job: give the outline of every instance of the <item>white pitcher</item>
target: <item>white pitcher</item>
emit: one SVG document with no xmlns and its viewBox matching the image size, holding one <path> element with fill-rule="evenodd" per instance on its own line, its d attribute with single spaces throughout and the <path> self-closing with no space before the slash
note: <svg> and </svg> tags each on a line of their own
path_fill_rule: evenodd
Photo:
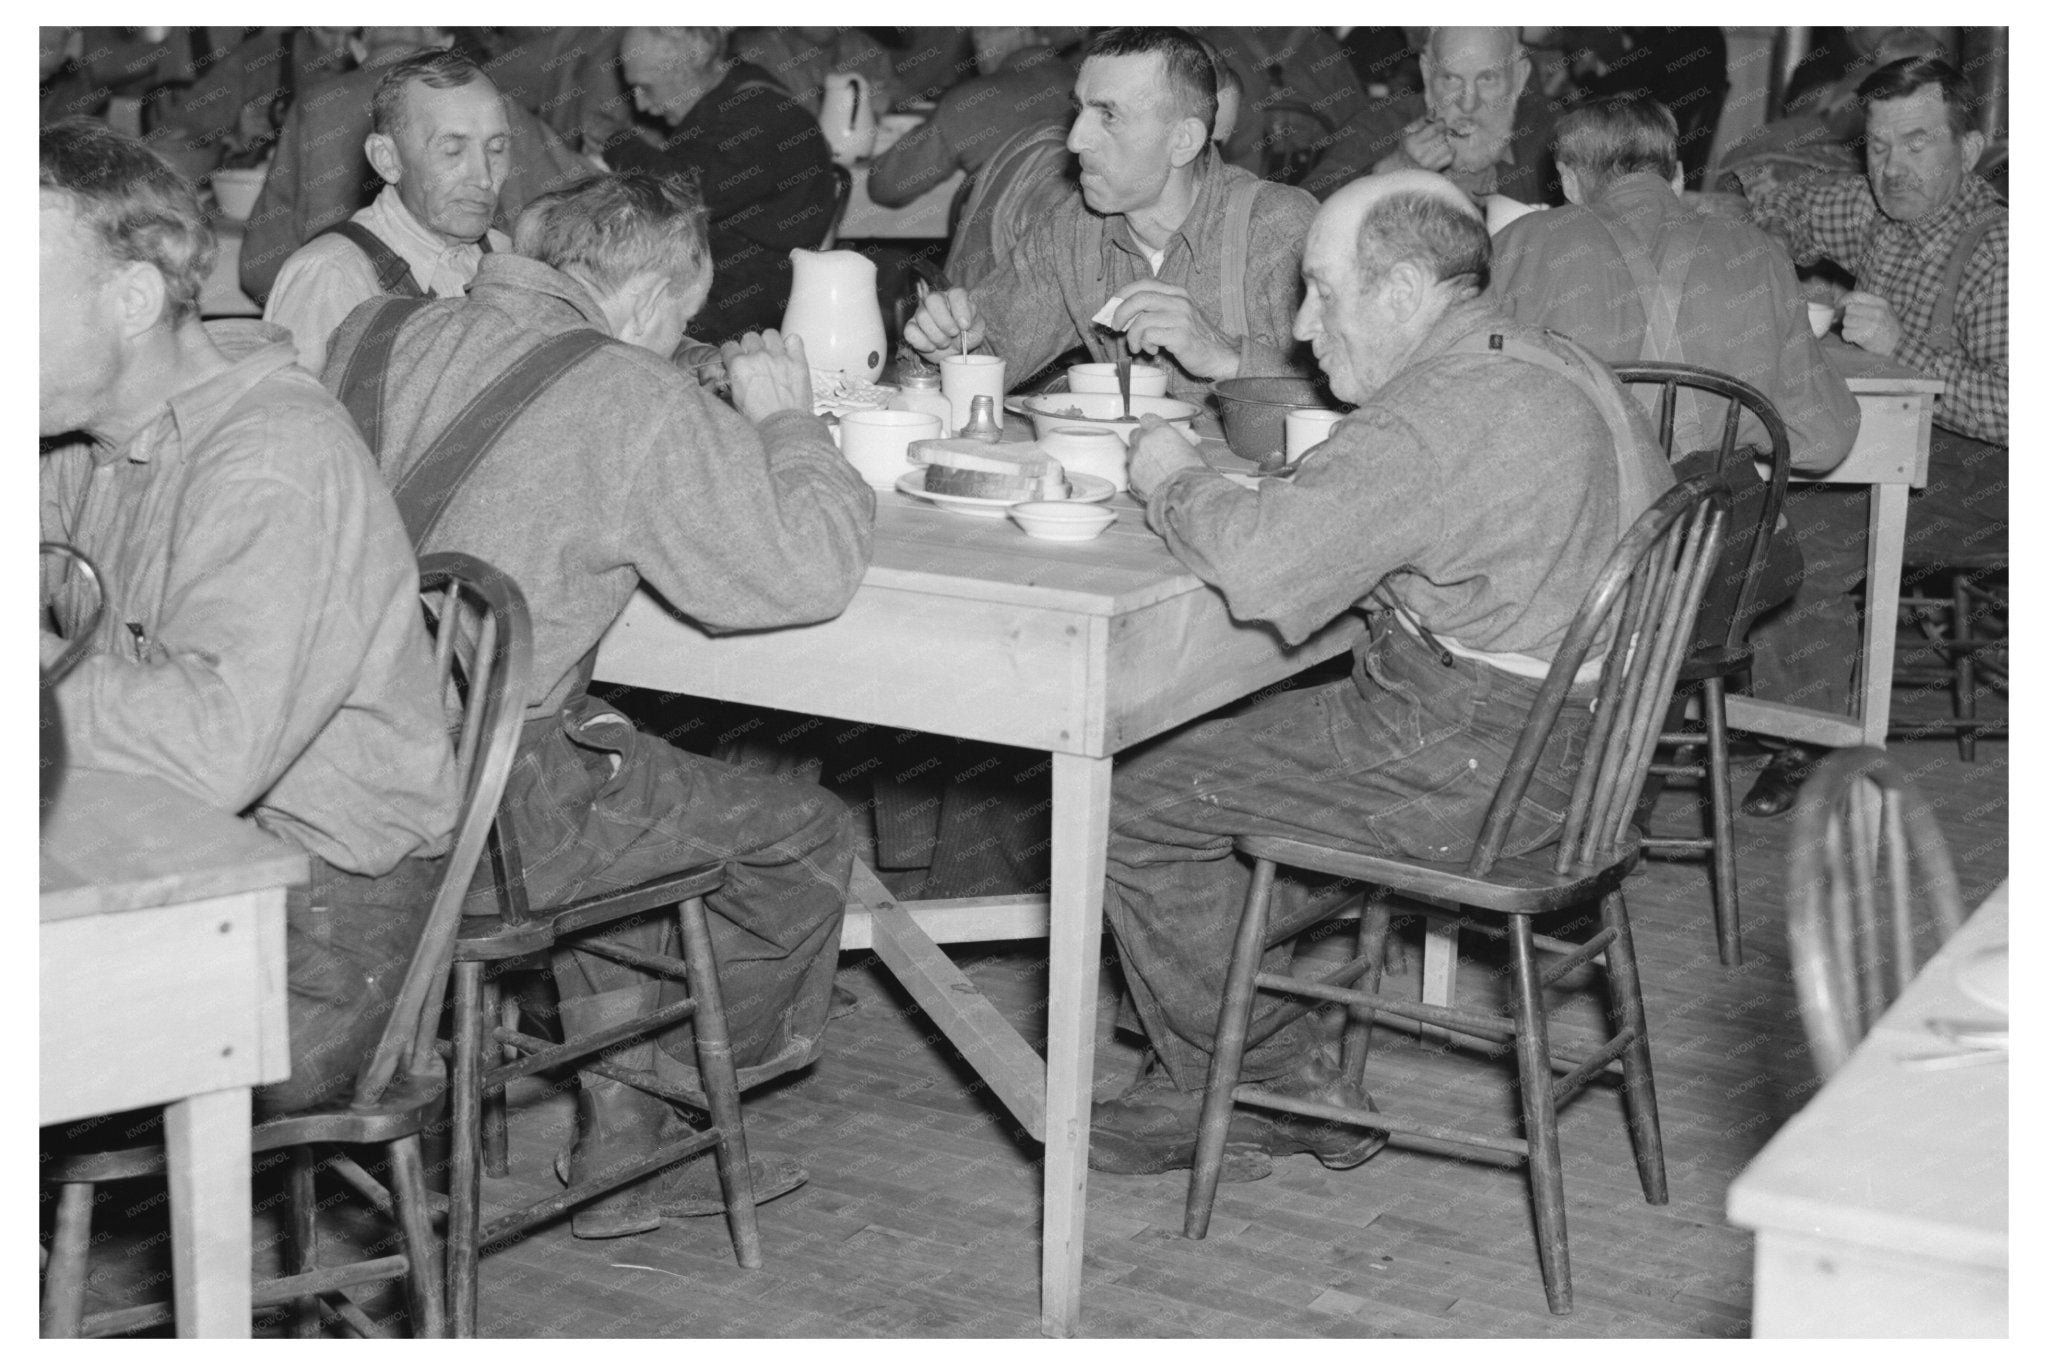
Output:
<svg viewBox="0 0 2048 1365">
<path fill-rule="evenodd" d="M 883 368 L 885 336 L 877 292 L 877 271 L 874 262 L 856 252 L 844 250 L 821 252 L 798 248 L 790 251 L 794 272 L 789 300 L 782 322 L 783 334 L 794 333 L 802 337 L 809 365 L 819 370 L 843 372 L 848 378 L 874 382 Z"/>
<path fill-rule="evenodd" d="M 878 125 L 867 78 L 857 73 L 835 72 L 825 76 L 819 121 L 836 162 L 846 166 L 872 155 L 877 141 Z"/>
</svg>

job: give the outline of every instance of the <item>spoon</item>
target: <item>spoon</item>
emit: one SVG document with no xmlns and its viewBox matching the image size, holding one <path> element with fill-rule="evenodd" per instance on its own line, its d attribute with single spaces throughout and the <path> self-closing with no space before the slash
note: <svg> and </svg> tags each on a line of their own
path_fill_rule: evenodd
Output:
<svg viewBox="0 0 2048 1365">
<path fill-rule="evenodd" d="M 1115 363 L 1119 390 L 1122 401 L 1122 416 L 1126 419 L 1132 418 L 1131 397 L 1132 362 L 1127 350 L 1119 346 L 1118 357 Z"/>
</svg>

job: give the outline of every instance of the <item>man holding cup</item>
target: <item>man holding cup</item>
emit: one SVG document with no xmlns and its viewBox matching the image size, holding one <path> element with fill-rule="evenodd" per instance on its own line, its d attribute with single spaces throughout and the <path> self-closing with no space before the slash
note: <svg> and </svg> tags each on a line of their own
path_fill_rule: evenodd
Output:
<svg viewBox="0 0 2048 1365">
<path fill-rule="evenodd" d="M 1200 400 L 1211 381 L 1245 375 L 1302 374 L 1307 368 L 1287 333 L 1300 291 L 1301 244 L 1317 204 L 1307 192 L 1268 183 L 1222 161 L 1209 142 L 1216 106 L 1216 68 L 1200 41 L 1179 28 L 1118 28 L 1090 40 L 1075 87 L 1076 117 L 1066 145 L 1079 157 L 1081 197 L 1067 199 L 1024 233 L 1004 266 L 977 287 L 931 293 L 904 330 L 905 341 L 925 356 L 990 351 L 1006 359 L 1011 381 L 1027 379 L 1068 349 L 1081 344 L 1098 362 L 1140 354 L 1168 367 L 1171 396 Z"/>
</svg>

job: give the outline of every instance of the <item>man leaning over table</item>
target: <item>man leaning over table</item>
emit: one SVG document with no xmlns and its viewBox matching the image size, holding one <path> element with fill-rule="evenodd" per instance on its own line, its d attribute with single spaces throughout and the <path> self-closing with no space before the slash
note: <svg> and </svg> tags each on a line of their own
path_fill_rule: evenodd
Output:
<svg viewBox="0 0 2048 1365">
<path fill-rule="evenodd" d="M 2007 552 L 2008 404 L 2008 217 L 2004 202 L 1973 170 L 1986 138 L 1969 126 L 1976 100 L 1965 76 L 1938 58 L 1912 57 L 1881 67 L 1857 87 L 1866 110 L 1866 176 L 1819 177 L 1757 189 L 1751 203 L 1761 225 L 1786 239 L 1797 263 L 1830 258 L 1856 276 L 1856 287 L 1842 300 L 1843 339 L 1945 383 L 1936 401 L 1926 487 L 1910 495 L 1905 562 L 2001 557 Z M 1806 575 L 1788 610 L 1756 632 L 1755 690 L 1758 696 L 1846 715 L 1859 640 L 1853 590 L 1866 571 L 1868 490 L 1824 487 L 1798 489 L 1787 501 L 1787 517 L 1806 564 Z M 1823 751 L 1795 744 L 1773 756 L 1743 804 L 1751 815 L 1777 815 L 1791 808 L 1805 773 Z"/>
<path fill-rule="evenodd" d="M 1101 1171 L 1150 1173 L 1189 1166 L 1227 962 L 1251 874 L 1232 839 L 1253 832 L 1446 862 L 1467 856 L 1554 651 L 1617 540 L 1673 479 L 1647 421 L 1597 358 L 1558 335 L 1512 321 L 1484 300 L 1491 250 L 1483 221 L 1458 187 L 1431 172 L 1407 171 L 1369 177 L 1339 191 L 1318 212 L 1302 261 L 1308 291 L 1296 322 L 1338 398 L 1358 404 L 1292 478 L 1248 490 L 1212 470 L 1180 435 L 1149 417 L 1133 445 L 1132 484 L 1147 501 L 1147 520 L 1187 568 L 1221 591 L 1234 618 L 1266 622 L 1295 644 L 1354 607 L 1373 613 L 1349 679 L 1279 694 L 1136 750 L 1114 772 L 1105 910 L 1153 1056 L 1129 1091 L 1094 1107 L 1090 1164 Z M 1337 1169 L 1361 1163 L 1384 1145 L 1384 1133 L 1239 1110 L 1226 1145 L 1224 1180 L 1259 1179 L 1278 1156 L 1302 1151 Z M 1520 853 L 1559 835 L 1596 680 L 1575 686 L 1508 841 Z M 1300 1097 L 1363 1106 L 1303 1018 L 1245 1053 L 1245 1080 Z M 1278 919 L 1299 908 L 1308 888 L 1282 878 Z M 1284 945 L 1267 968 L 1285 970 Z"/>
<path fill-rule="evenodd" d="M 1083 344 L 1097 360 L 1115 359 L 1115 343 L 1093 321 L 1102 313 L 1130 353 L 1159 359 L 1168 371 L 1169 394 L 1200 401 L 1214 379 L 1306 372 L 1287 330 L 1300 293 L 1299 252 L 1316 200 L 1304 191 L 1268 183 L 1222 161 L 1209 141 L 1216 105 L 1216 71 L 1202 42 L 1179 28 L 1117 28 L 1090 39 L 1074 86 L 1075 117 L 1066 145 L 1078 157 L 1081 195 L 1064 201 L 1020 238 L 1006 266 L 975 287 L 931 293 L 905 328 L 905 341 L 928 358 L 964 346 L 1003 356 L 1012 385 L 1026 380 L 1071 347 Z M 1227 323 L 1236 298 L 1246 320 L 1240 332 Z"/>
<path fill-rule="evenodd" d="M 392 502 L 346 412 L 298 367 L 284 332 L 259 321 L 199 322 L 197 300 L 215 246 L 191 186 L 153 153 L 95 120 L 70 119 L 41 130 L 39 324 L 42 537 L 79 548 L 97 565 L 108 601 L 90 653 L 57 688 L 68 752 L 78 766 L 154 777 L 305 850 L 312 879 L 288 892 L 286 913 L 290 1078 L 255 1092 L 259 1115 L 306 1108 L 344 1094 L 382 1027 L 424 925 L 457 811 L 455 773 L 418 600 L 417 566 Z M 53 566 L 43 578 L 44 646 L 77 632 L 91 612 L 91 589 Z"/>
<path fill-rule="evenodd" d="M 331 332 L 363 300 L 388 292 L 460 298 L 485 254 L 508 247 L 506 236 L 490 227 L 510 165 L 511 141 L 505 104 L 495 85 L 469 58 L 451 50 L 432 49 L 398 61 L 377 82 L 365 152 L 385 186 L 376 199 L 346 221 L 368 237 L 360 241 L 331 228 L 295 251 L 279 272 L 263 316 L 292 332 L 301 365 L 316 375 L 322 369 Z"/>
<path fill-rule="evenodd" d="M 496 445 L 463 473 L 419 549 L 479 554 L 521 583 L 535 628 L 533 696 L 503 805 L 520 836 L 528 901 L 538 911 L 697 866 L 724 863 L 726 883 L 706 899 L 736 1069 L 743 1088 L 809 1065 L 820 1057 L 854 843 L 846 810 L 819 787 L 758 776 L 672 747 L 586 693 L 597 644 L 643 582 L 704 629 L 719 632 L 809 623 L 838 615 L 859 585 L 868 561 L 875 500 L 813 413 L 802 344 L 768 331 L 724 348 L 736 412 L 666 360 L 713 284 L 705 205 L 693 188 L 636 171 L 602 176 L 529 203 L 515 228 L 516 251 L 485 259 L 466 300 L 365 304 L 336 333 L 324 380 L 353 410 L 381 386 L 381 416 L 366 433 L 387 481 L 412 476 L 443 430 L 464 416 L 488 423 L 470 404 L 542 344 L 580 330 L 608 338 L 550 387 L 520 389 L 521 407 Z M 584 1070 L 568 1174 L 577 1181 L 645 1159 L 688 1128 L 666 1101 Z M 552 964 L 566 1037 L 585 1037 L 684 998 L 682 984 L 578 950 L 558 950 Z M 724 1211 L 709 1153 L 578 1209 L 571 1228 L 579 1238 L 652 1232 L 664 1219 Z M 703 1095 L 689 1023 L 607 1056 L 689 1094 Z M 676 924 L 667 913 L 605 936 L 644 952 L 673 953 Z M 752 1182 L 759 1201 L 788 1192 L 807 1178 L 791 1161 L 757 1158 Z M 363 339 L 382 308 L 414 307 L 381 363 Z"/>
</svg>

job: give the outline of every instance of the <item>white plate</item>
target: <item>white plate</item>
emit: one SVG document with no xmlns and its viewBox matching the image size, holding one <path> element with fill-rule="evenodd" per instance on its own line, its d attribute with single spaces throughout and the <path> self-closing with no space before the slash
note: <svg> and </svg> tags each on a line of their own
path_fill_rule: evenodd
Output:
<svg viewBox="0 0 2048 1365">
<path fill-rule="evenodd" d="M 2001 944 L 1976 951 L 1957 965 L 1955 974 L 1958 987 L 1971 999 L 2002 1014 L 2009 1014 L 2009 944 Z"/>
<path fill-rule="evenodd" d="M 995 518 L 1005 518 L 1010 508 L 1021 502 L 1039 500 L 1034 498 L 994 499 L 926 492 L 923 487 L 926 468 L 921 466 L 906 473 L 896 480 L 895 487 L 901 493 L 933 503 L 947 510 L 965 515 Z M 1116 490 L 1109 480 L 1097 476 L 1069 471 L 1068 475 L 1071 491 L 1068 501 L 1083 503 L 1104 503 L 1114 496 Z"/>
</svg>

